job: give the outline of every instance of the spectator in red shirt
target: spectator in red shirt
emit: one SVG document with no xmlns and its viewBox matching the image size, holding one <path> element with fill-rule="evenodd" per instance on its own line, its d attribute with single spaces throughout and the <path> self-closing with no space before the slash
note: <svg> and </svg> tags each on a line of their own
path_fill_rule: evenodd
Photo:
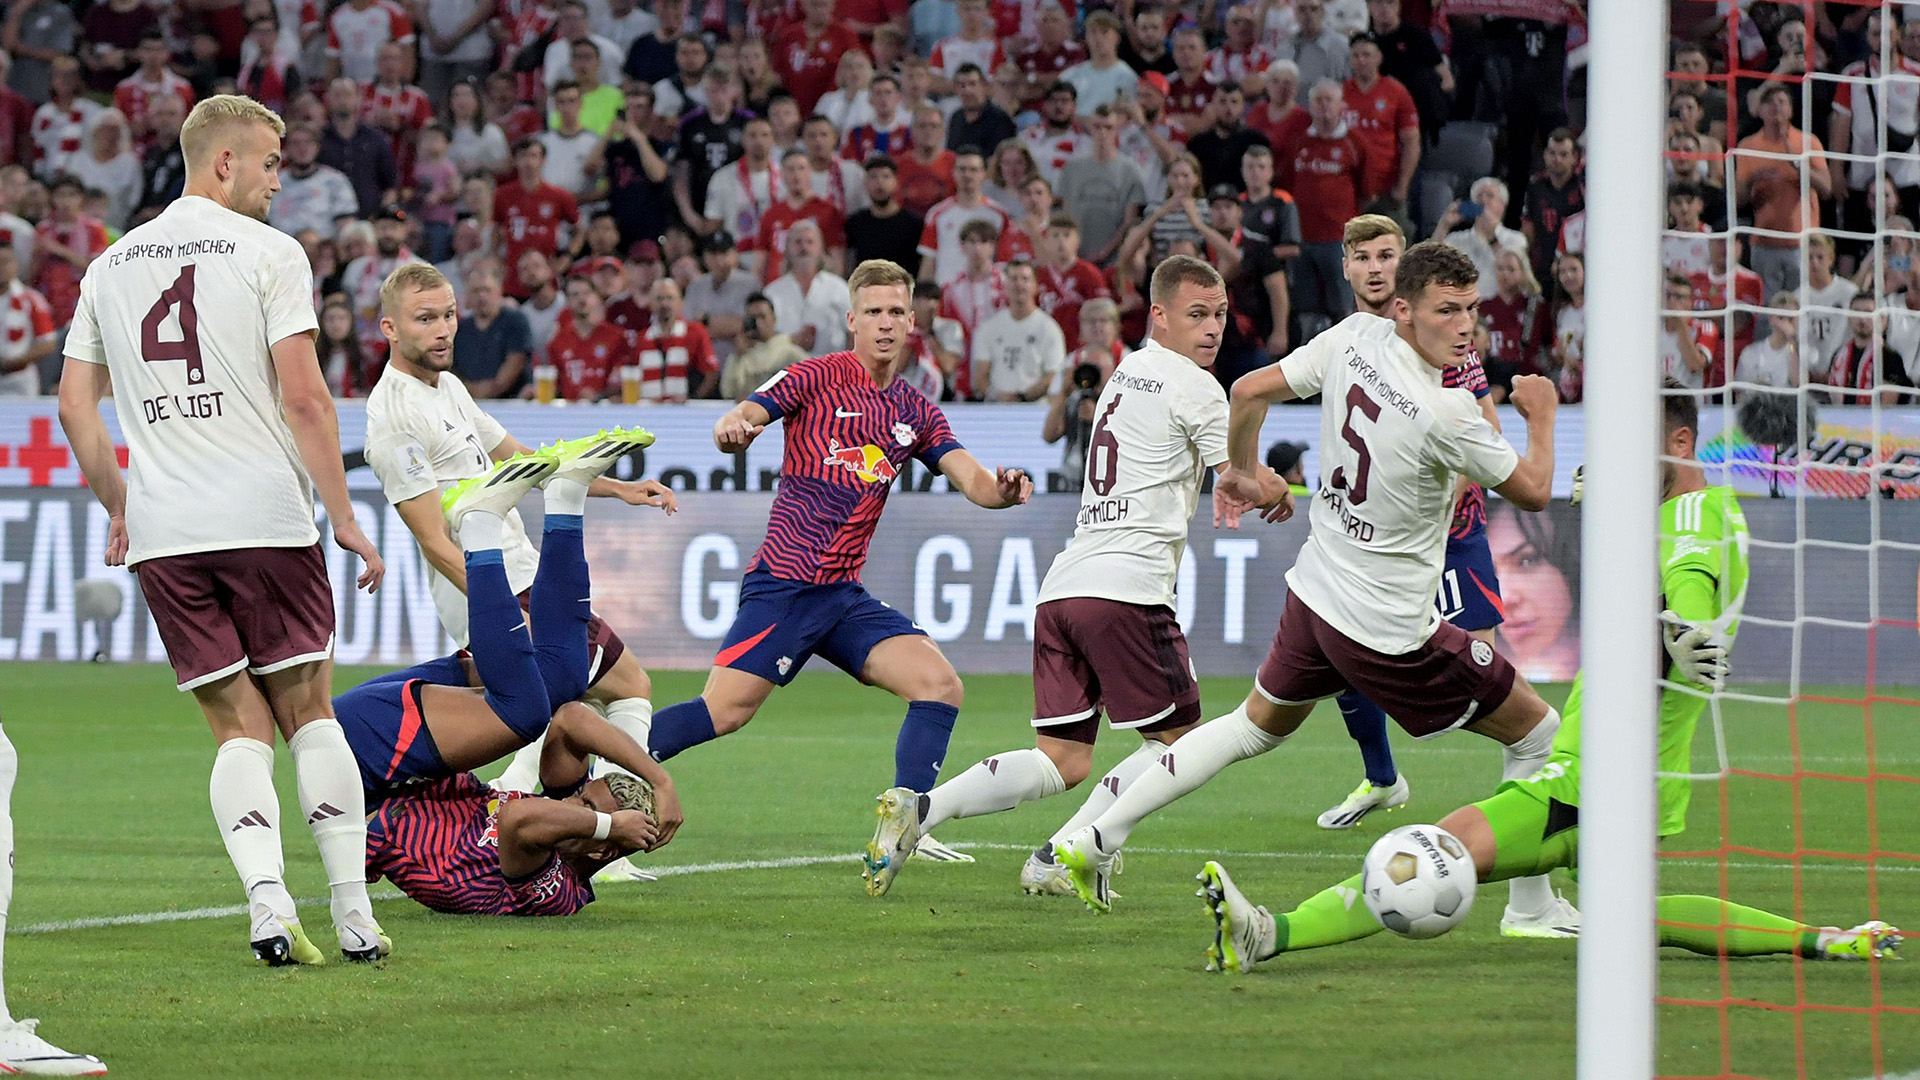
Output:
<svg viewBox="0 0 1920 1080">
<path fill-rule="evenodd" d="M 856 33 L 864 44 L 872 41 L 877 30 L 884 26 L 891 26 L 903 32 L 908 29 L 908 0 L 836 0 L 832 21 Z"/>
<path fill-rule="evenodd" d="M 1367 153 L 1365 187 L 1373 203 L 1367 209 L 1393 217 L 1408 229 L 1407 207 L 1411 183 L 1419 163 L 1422 145 L 1418 111 L 1408 90 L 1396 80 L 1381 74 L 1382 49 L 1371 33 L 1355 34 L 1348 53 L 1352 76 L 1344 83 L 1345 121 Z"/>
<path fill-rule="evenodd" d="M 528 295 L 516 271 L 523 251 L 536 250 L 550 257 L 561 249 L 562 231 L 579 223 L 579 212 L 573 195 L 543 180 L 542 173 L 547 151 L 537 138 L 527 137 L 515 146 L 514 155 L 515 178 L 499 186 L 494 195 L 495 236 L 505 265 L 513 270 L 506 283 L 508 294 L 522 300 Z"/>
<path fill-rule="evenodd" d="M 1276 154 L 1276 183 L 1294 196 L 1301 218 L 1302 253 L 1290 276 L 1293 288 L 1292 302 L 1295 312 L 1317 314 L 1337 322 L 1353 311 L 1353 301 L 1342 267 L 1345 222 L 1356 215 L 1370 193 L 1365 185 L 1369 154 L 1349 130 L 1343 117 L 1345 102 L 1340 85 L 1328 79 L 1313 87 L 1309 100 L 1312 126 Z"/>
<path fill-rule="evenodd" d="M 61 175 L 51 184 L 51 214 L 36 230 L 33 277 L 36 289 L 48 300 L 56 327 L 64 328 L 71 322 L 79 300 L 81 279 L 90 263 L 107 249 L 108 243 L 105 227 L 101 222 L 82 214 L 85 191 L 83 182 L 69 175 Z"/>
<path fill-rule="evenodd" d="M 1043 0 L 1035 17 L 1037 44 L 1015 57 L 1023 76 L 1022 100 L 1026 107 L 1037 109 L 1062 72 L 1087 59 L 1087 50 L 1078 42 L 1071 40 L 1073 16 L 1057 3 Z"/>
<path fill-rule="evenodd" d="M 944 148 L 946 121 L 938 106 L 922 105 L 913 112 L 912 149 L 907 155 L 895 157 L 898 164 L 898 196 L 902 206 L 922 219 L 933 206 L 953 196 L 955 191 L 954 176 L 955 153 Z"/>
<path fill-rule="evenodd" d="M 834 0 L 801 0 L 803 22 L 785 29 L 773 44 L 771 58 L 773 67 L 804 115 L 810 114 L 818 101 L 832 86 L 841 55 L 849 49 L 861 47 L 855 31 L 833 22 Z"/>
<path fill-rule="evenodd" d="M 0 51 L 0 165 L 19 165 L 30 168 L 34 158 L 32 132 L 35 105 L 5 84 L 11 65 L 11 59 L 4 51 Z"/>
<path fill-rule="evenodd" d="M 805 150 L 791 150 L 782 161 L 780 170 L 785 195 L 762 215 L 754 246 L 762 258 L 761 281 L 767 284 L 781 276 L 787 233 L 795 222 L 811 219 L 819 225 L 827 252 L 825 268 L 834 273 L 843 265 L 845 249 L 844 218 L 831 202 L 812 193 L 812 168 Z"/>
<path fill-rule="evenodd" d="M 1267 69 L 1266 100 L 1249 108 L 1245 122 L 1248 127 L 1266 136 L 1271 147 L 1280 148 L 1310 125 L 1311 119 L 1306 108 L 1297 103 L 1300 77 L 1299 67 L 1292 60 L 1276 60 Z"/>
<path fill-rule="evenodd" d="M 402 187 L 411 186 L 413 179 L 416 134 L 433 119 L 433 108 L 423 90 L 408 83 L 406 77 L 412 62 L 412 48 L 388 41 L 377 51 L 377 78 L 363 88 L 361 120 L 388 138 Z"/>
<path fill-rule="evenodd" d="M 486 119 L 500 128 L 509 145 L 516 145 L 523 139 L 545 130 L 546 117 L 538 107 L 518 100 L 515 76 L 509 72 L 496 72 L 488 76 L 485 85 L 484 103 Z"/>
<path fill-rule="evenodd" d="M 567 401 L 590 402 L 619 397 L 620 389 L 615 374 L 620 367 L 636 362 L 637 340 L 633 334 L 605 320 L 604 300 L 584 275 L 569 278 L 566 290 L 569 318 L 562 318 L 547 348 L 547 362 L 557 368 L 559 396 Z"/>
<path fill-rule="evenodd" d="M 1526 256 L 1504 248 L 1497 254 L 1495 282 L 1482 282 L 1482 316 L 1488 327 L 1490 345 L 1482 360 L 1494 402 L 1505 402 L 1513 377 L 1520 374 L 1543 374 L 1550 364 L 1555 331 L 1554 318 Z"/>
<path fill-rule="evenodd" d="M 116 86 L 113 96 L 114 105 L 127 117 L 136 142 L 143 150 L 152 142 L 152 127 L 147 118 L 150 101 L 154 96 L 165 93 L 175 94 L 190 109 L 196 98 L 188 82 L 170 70 L 168 64 L 172 57 L 165 36 L 157 27 L 143 34 L 137 50 L 138 69 Z"/>
<path fill-rule="evenodd" d="M 1212 123 L 1210 106 L 1214 95 L 1214 84 L 1206 78 L 1207 51 L 1203 34 L 1196 27 L 1186 26 L 1174 32 L 1172 52 L 1177 68 L 1176 74 L 1170 78 L 1165 111 L 1166 120 L 1177 129 L 1190 135 L 1207 129 Z"/>
<path fill-rule="evenodd" d="M 1111 297 L 1104 277 L 1093 263 L 1079 256 L 1080 236 L 1078 225 L 1070 215 L 1055 213 L 1048 224 L 1040 248 L 1041 260 L 1037 267 L 1040 307 L 1048 313 L 1061 328 L 1069 355 L 1081 346 L 1081 306 L 1092 300 Z"/>
<path fill-rule="evenodd" d="M 639 338 L 640 400 L 676 403 L 694 398 L 712 398 L 719 385 L 720 369 L 705 326 L 682 318 L 683 297 L 678 283 L 671 277 L 663 277 L 653 284 L 650 296 L 651 325 Z"/>
</svg>

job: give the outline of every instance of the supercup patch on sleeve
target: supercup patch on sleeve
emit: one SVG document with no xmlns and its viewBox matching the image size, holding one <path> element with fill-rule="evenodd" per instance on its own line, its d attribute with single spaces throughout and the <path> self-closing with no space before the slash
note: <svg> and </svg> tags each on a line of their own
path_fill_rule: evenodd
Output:
<svg viewBox="0 0 1920 1080">
<path fill-rule="evenodd" d="M 398 446 L 394 455 L 396 462 L 400 467 L 401 478 L 409 483 L 420 484 L 430 484 L 434 483 L 431 467 L 423 447 L 418 442 L 409 442 Z"/>
</svg>

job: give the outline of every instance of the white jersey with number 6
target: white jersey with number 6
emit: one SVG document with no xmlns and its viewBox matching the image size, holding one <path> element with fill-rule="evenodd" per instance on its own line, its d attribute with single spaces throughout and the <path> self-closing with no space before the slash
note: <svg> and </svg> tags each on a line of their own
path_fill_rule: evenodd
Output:
<svg viewBox="0 0 1920 1080">
<path fill-rule="evenodd" d="M 1101 393 L 1096 410 L 1075 534 L 1052 564 L 1038 594 L 1039 603 L 1069 597 L 1096 597 L 1143 605 L 1173 605 L 1178 562 L 1198 503 L 1202 472 L 1227 460 L 1228 401 L 1211 372 L 1151 339 L 1143 347 L 1124 358 Z"/>
<path fill-rule="evenodd" d="M 269 351 L 272 343 L 317 329 L 309 264 L 299 243 L 286 234 L 199 196 L 175 200 L 157 218 L 130 231 L 88 267 L 65 347 L 68 358 L 109 367 L 120 426 L 129 448 L 128 563 L 193 552 L 256 547 L 302 547 L 318 542 L 311 483 L 281 412 L 279 387 Z"/>
<path fill-rule="evenodd" d="M 1351 316 L 1279 362 L 1290 389 L 1300 397 L 1321 393 L 1320 483 L 1311 512 L 1312 531 L 1286 578 L 1289 589 L 1330 625 L 1358 644 L 1396 656 L 1423 645 L 1440 622 L 1434 601 L 1443 567 L 1457 474 L 1492 488 L 1505 481 L 1517 466 L 1518 454 L 1485 419 L 1472 392 L 1442 386 L 1443 371 L 1428 363 L 1398 335 L 1396 322 L 1363 313 Z"/>
</svg>

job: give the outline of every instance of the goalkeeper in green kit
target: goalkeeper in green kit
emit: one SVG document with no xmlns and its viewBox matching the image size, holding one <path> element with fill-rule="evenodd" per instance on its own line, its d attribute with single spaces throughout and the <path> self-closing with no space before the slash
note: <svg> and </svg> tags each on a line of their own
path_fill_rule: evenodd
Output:
<svg viewBox="0 0 1920 1080">
<path fill-rule="evenodd" d="M 1688 773 L 1696 724 L 1711 691 L 1721 688 L 1747 582 L 1748 529 L 1731 487 L 1707 485 L 1695 458 L 1699 408 L 1691 395 L 1666 395 L 1660 553 L 1663 597 L 1663 636 L 1670 663 L 1659 712 L 1659 768 L 1662 774 Z M 1541 874 L 1577 866 L 1579 801 L 1579 722 L 1583 685 L 1576 679 L 1548 762 L 1530 778 L 1503 783 L 1492 797 L 1456 810 L 1438 823 L 1468 847 L 1481 883 Z M 1708 955 L 1750 956 L 1795 953 L 1811 959 L 1892 958 L 1901 939 L 1899 929 L 1875 920 L 1847 930 L 1816 926 L 1708 896 L 1668 895 L 1657 899 L 1661 944 Z M 1208 949 L 1209 967 L 1244 973 L 1274 955 L 1363 939 L 1383 930 L 1360 898 L 1361 878 L 1357 873 L 1278 917 L 1246 900 L 1218 862 L 1208 862 L 1199 876 L 1215 923 L 1214 944 Z M 1659 779 L 1659 834 L 1663 839 L 1684 831 L 1691 782 L 1675 774 Z"/>
</svg>

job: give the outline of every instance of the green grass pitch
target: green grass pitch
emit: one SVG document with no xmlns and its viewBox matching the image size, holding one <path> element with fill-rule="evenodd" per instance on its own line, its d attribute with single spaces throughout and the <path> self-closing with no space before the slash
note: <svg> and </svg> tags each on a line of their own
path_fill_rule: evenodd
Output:
<svg viewBox="0 0 1920 1080">
<path fill-rule="evenodd" d="M 708 868 L 606 889 L 586 913 L 566 920 L 447 918 L 400 899 L 376 905 L 397 946 L 389 966 L 267 970 L 250 963 L 241 916 L 19 933 L 63 921 L 234 905 L 242 898 L 206 808 L 210 740 L 196 711 L 159 666 L 88 667 L 0 664 L 0 708 L 22 761 L 14 802 L 19 865 L 5 966 L 14 1013 L 41 1017 L 56 1044 L 100 1054 L 121 1077 L 759 1076 L 1537 1078 L 1573 1075 L 1574 943 L 1501 940 L 1496 931 L 1505 887 L 1484 889 L 1465 925 L 1438 941 L 1372 940 L 1283 958 L 1244 979 L 1201 971 L 1211 926 L 1192 890 L 1199 863 L 1216 852 L 1256 900 L 1279 910 L 1354 871 L 1369 843 L 1390 825 L 1430 820 L 1489 791 L 1500 767 L 1496 747 L 1469 734 L 1396 749 L 1414 790 L 1410 807 L 1344 834 L 1319 831 L 1311 819 L 1358 780 L 1359 760 L 1330 705 L 1281 751 L 1233 768 L 1135 833 L 1114 914 L 1099 919 L 1073 901 L 1023 897 L 1014 884 L 1023 854 L 1077 807 L 1078 793 L 941 829 L 943 840 L 977 846 L 977 865 L 911 864 L 882 902 L 864 896 L 853 856 L 869 835 L 871 798 L 889 782 L 899 703 L 832 672 L 811 672 L 777 695 L 750 728 L 671 762 L 689 819 L 678 840 L 649 859 L 656 868 Z M 1736 1010 L 1729 1019 L 1736 1074 L 1795 1077 L 1796 1018 L 1803 1026 L 1807 1077 L 1849 1080 L 1874 1073 L 1868 1021 L 1860 1015 Z M 1869 966 L 1736 960 L 1724 993 L 1773 1002 L 1870 1003 Z M 1027 679 L 972 677 L 946 775 L 992 752 L 1031 745 Z M 1800 784 L 1799 825 L 1806 848 L 1868 850 L 1865 787 L 1812 779 Z M 1728 791 L 1734 840 L 1760 849 L 1792 848 L 1796 816 L 1789 784 L 1739 780 Z M 1859 708 L 1804 708 L 1799 747 L 1809 769 L 1863 775 L 1866 745 Z M 1667 1074 L 1719 1074 L 1722 1019 L 1713 1009 L 1662 1008 L 1660 1069 Z M 1807 920 L 1849 925 L 1868 917 L 1865 867 L 1810 857 L 1800 880 Z M 1783 708 L 1733 705 L 1726 715 L 1736 765 L 1785 772 L 1790 751 Z M 1881 771 L 1920 775 L 1920 711 L 1882 706 L 1873 715 Z M 297 897 L 324 896 L 318 860 L 296 812 L 290 763 L 279 755 L 290 883 Z M 1790 914 L 1795 888 L 1787 866 L 1741 855 L 1730 872 L 1736 899 Z M 1914 853 L 1920 784 L 1876 784 L 1879 847 Z M 1880 917 L 1920 929 L 1920 865 L 1888 860 L 1879 867 Z M 1666 949 L 1659 970 L 1664 995 L 1721 998 L 1719 962 Z M 1891 1074 L 1920 1068 L 1920 1019 L 1889 1013 L 1880 1017 L 1881 1065 Z M 1698 784 L 1686 847 L 1717 845 L 1721 803 L 1714 785 Z M 1881 1001 L 1920 1006 L 1920 962 L 1882 965 Z M 1664 891 L 1717 892 L 1711 862 L 1667 862 Z M 658 674 L 655 700 L 668 703 L 698 692 L 701 674 Z M 1207 715 L 1231 708 L 1246 680 L 1206 680 Z M 1098 749 L 1096 776 L 1134 744 L 1108 731 Z M 313 939 L 334 956 L 324 904 L 306 912 Z M 1711 735 L 1703 725 L 1696 759 L 1710 769 Z M 719 870 L 710 864 L 778 861 L 787 865 Z M 342 687 L 371 673 L 341 671 Z"/>
</svg>

